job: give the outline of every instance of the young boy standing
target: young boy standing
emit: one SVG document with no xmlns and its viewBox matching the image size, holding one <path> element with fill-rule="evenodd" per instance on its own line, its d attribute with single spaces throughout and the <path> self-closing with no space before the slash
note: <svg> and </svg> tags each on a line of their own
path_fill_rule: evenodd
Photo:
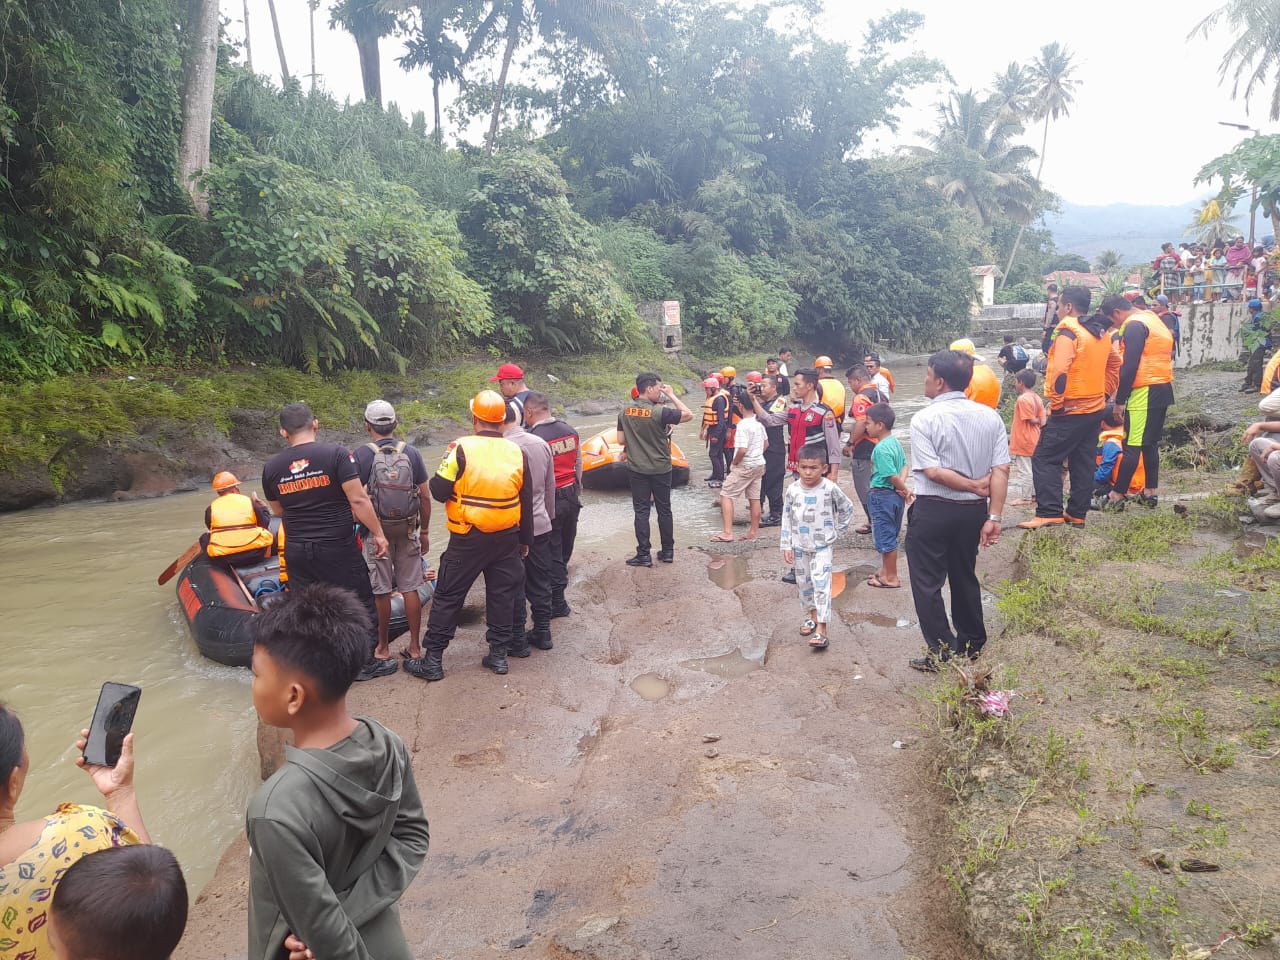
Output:
<svg viewBox="0 0 1280 960">
<path fill-rule="evenodd" d="M 789 487 L 784 498 L 780 543 L 784 561 L 793 567 L 802 603 L 809 613 L 800 630 L 800 635 L 808 637 L 811 648 L 824 651 L 828 645 L 827 629 L 831 618 L 833 557 L 832 546 L 838 535 L 847 529 L 854 515 L 853 504 L 834 482 L 822 476 L 828 460 L 825 443 L 807 444 L 799 450 L 797 461 L 798 481 Z"/>
<path fill-rule="evenodd" d="M 1014 409 L 1009 444 L 1009 449 L 1012 460 L 1009 483 L 1010 505 L 1027 505 L 1035 502 L 1033 479 L 1031 469 L 1031 458 L 1039 441 L 1041 430 L 1048 419 L 1041 399 L 1034 391 L 1036 376 L 1032 370 L 1025 369 L 1018 372 L 1015 377 L 1017 394 Z"/>
<path fill-rule="evenodd" d="M 866 580 L 870 587 L 895 589 L 901 586 L 897 568 L 898 541 L 905 508 L 911 496 L 905 482 L 908 471 L 906 454 L 900 442 L 891 432 L 897 416 L 888 403 L 876 403 L 867 410 L 866 432 L 876 443 L 872 453 L 872 476 L 868 502 L 875 548 L 881 556 L 881 568 Z"/>
<path fill-rule="evenodd" d="M 735 387 L 730 399 L 733 411 L 741 418 L 736 427 L 732 468 L 720 492 L 723 532 L 710 538 L 714 542 L 734 542 L 732 527 L 737 499 L 745 496 L 749 504 L 750 527 L 743 539 L 758 540 L 761 511 L 761 496 L 762 480 L 765 470 L 766 429 L 756 418 L 753 407 L 745 392 Z"/>
<path fill-rule="evenodd" d="M 296 746 L 286 748 L 286 762 L 253 796 L 247 812 L 247 833 L 251 847 L 248 922 L 249 960 L 276 960 L 299 942 L 317 958 L 413 960 L 398 919 L 398 899 L 420 869 L 428 847 L 428 829 L 407 751 L 399 737 L 376 722 L 348 715 L 345 696 L 368 656 L 368 640 L 372 627 L 364 607 L 351 592 L 322 583 L 292 591 L 289 599 L 254 617 L 253 702 L 264 724 L 291 729 Z"/>
</svg>

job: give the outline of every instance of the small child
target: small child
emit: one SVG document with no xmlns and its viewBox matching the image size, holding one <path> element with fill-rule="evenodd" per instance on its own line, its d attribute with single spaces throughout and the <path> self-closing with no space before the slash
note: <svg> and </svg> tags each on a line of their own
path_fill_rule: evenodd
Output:
<svg viewBox="0 0 1280 960">
<path fill-rule="evenodd" d="M 785 562 L 793 566 L 801 600 L 809 615 L 800 628 L 801 635 L 809 638 L 811 648 L 824 651 L 828 645 L 827 628 L 831 618 L 833 557 L 832 546 L 838 535 L 847 529 L 854 516 L 854 505 L 835 483 L 823 477 L 828 459 L 825 443 L 802 446 L 797 458 L 798 481 L 789 486 L 784 497 L 780 545 Z"/>
<path fill-rule="evenodd" d="M 1113 501 L 1110 495 L 1114 490 L 1114 482 L 1119 473 L 1123 457 L 1124 426 L 1114 420 L 1113 408 L 1109 407 L 1102 418 L 1094 481 L 1092 509 L 1119 511 L 1123 510 L 1124 496 Z M 1139 452 L 1139 461 L 1129 486 L 1128 495 L 1137 496 L 1145 489 L 1146 481 L 1144 465 Z"/>
<path fill-rule="evenodd" d="M 141 844 L 106 848 L 82 857 L 66 870 L 56 887 L 52 900 L 47 932 L 54 957 L 62 960 L 168 960 L 181 940 L 188 913 L 188 894 L 183 875 L 173 854 L 161 847 Z"/>
<path fill-rule="evenodd" d="M 1036 376 L 1032 370 L 1022 370 L 1015 376 L 1017 395 L 1010 434 L 1009 449 L 1012 459 L 1008 489 L 1009 505 L 1032 505 L 1035 500 L 1031 461 L 1047 418 L 1043 402 L 1034 391 Z"/>
<path fill-rule="evenodd" d="M 263 724 L 291 729 L 296 747 L 286 747 L 286 763 L 258 789 L 247 810 L 247 833 L 251 848 L 248 917 L 249 957 L 266 958 L 309 949 L 315 958 L 376 957 L 380 960 L 413 960 L 399 920 L 397 901 L 419 870 L 428 848 L 428 828 L 407 750 L 399 737 L 371 719 L 349 716 L 345 697 L 367 657 L 372 625 L 362 605 L 352 592 L 321 583 L 292 590 L 289 599 L 254 617 L 253 702 Z"/>
<path fill-rule="evenodd" d="M 908 472 L 907 458 L 901 443 L 891 432 L 897 416 L 888 403 L 875 403 L 867 411 L 866 432 L 876 443 L 871 459 L 873 472 L 868 499 L 875 549 L 881 554 L 881 568 L 866 580 L 870 587 L 895 589 L 901 586 L 897 568 L 899 534 L 906 505 L 912 497 L 905 483 Z"/>
</svg>

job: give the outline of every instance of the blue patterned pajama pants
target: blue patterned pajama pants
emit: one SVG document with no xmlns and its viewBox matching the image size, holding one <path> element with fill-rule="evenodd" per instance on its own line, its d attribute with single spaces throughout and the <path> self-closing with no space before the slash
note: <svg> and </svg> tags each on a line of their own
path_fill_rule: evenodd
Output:
<svg viewBox="0 0 1280 960">
<path fill-rule="evenodd" d="M 816 622 L 830 624 L 832 612 L 832 591 L 833 551 L 829 545 L 810 551 L 794 550 L 794 568 L 802 605 L 806 612 L 811 609 L 816 610 Z"/>
</svg>

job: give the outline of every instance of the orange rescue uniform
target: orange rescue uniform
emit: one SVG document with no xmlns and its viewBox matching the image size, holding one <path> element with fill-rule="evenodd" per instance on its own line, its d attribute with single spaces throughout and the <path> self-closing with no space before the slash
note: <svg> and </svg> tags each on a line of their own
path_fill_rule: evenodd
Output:
<svg viewBox="0 0 1280 960">
<path fill-rule="evenodd" d="M 237 493 L 224 493 L 210 504 L 210 534 L 206 551 L 209 557 L 222 557 L 259 550 L 271 546 L 274 540 L 272 533 L 258 524 L 253 502 L 249 496 Z"/>
</svg>

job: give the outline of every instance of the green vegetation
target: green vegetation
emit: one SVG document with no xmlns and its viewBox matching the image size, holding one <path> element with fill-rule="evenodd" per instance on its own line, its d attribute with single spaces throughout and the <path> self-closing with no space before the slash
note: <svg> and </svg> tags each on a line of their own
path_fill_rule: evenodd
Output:
<svg viewBox="0 0 1280 960">
<path fill-rule="evenodd" d="M 1026 89 L 1029 75 L 1013 67 L 965 110 L 947 109 L 931 156 L 853 159 L 869 130 L 894 123 L 910 92 L 945 75 L 943 66 L 907 52 L 921 17 L 902 11 L 870 24 L 853 50 L 776 16 L 787 2 L 727 13 L 690 0 L 436 5 L 344 0 L 329 13 L 356 41 L 367 101 L 344 106 L 288 77 L 280 90 L 241 64 L 240 51 L 222 44 L 215 60 L 200 53 L 211 0 L 69 0 L 55 4 L 2 0 L 5 28 L 0 37 L 0 186 L 0 381 L 38 381 L 69 372 L 270 363 L 316 373 L 372 369 L 400 374 L 476 348 L 523 354 L 632 350 L 647 338 L 636 309 L 642 299 L 679 299 L 688 342 L 711 357 L 798 337 L 839 355 L 873 341 L 933 346 L 962 329 L 973 297 L 969 264 L 1004 261 L 1021 241 L 1014 281 L 1033 281 L 1055 252 L 1045 231 L 1025 228 L 1053 200 L 1028 172 L 1036 151 L 1010 142 L 1031 120 L 1049 117 L 1045 92 Z M 404 69 L 426 68 L 438 103 L 433 122 L 380 105 L 378 40 L 391 34 L 405 41 Z M 439 85 L 466 80 L 450 116 L 461 127 L 488 118 L 485 148 L 442 145 Z M 519 49 L 539 63 L 537 85 L 511 83 L 506 69 Z M 953 189 L 961 167 L 968 171 L 965 190 Z"/>
</svg>

